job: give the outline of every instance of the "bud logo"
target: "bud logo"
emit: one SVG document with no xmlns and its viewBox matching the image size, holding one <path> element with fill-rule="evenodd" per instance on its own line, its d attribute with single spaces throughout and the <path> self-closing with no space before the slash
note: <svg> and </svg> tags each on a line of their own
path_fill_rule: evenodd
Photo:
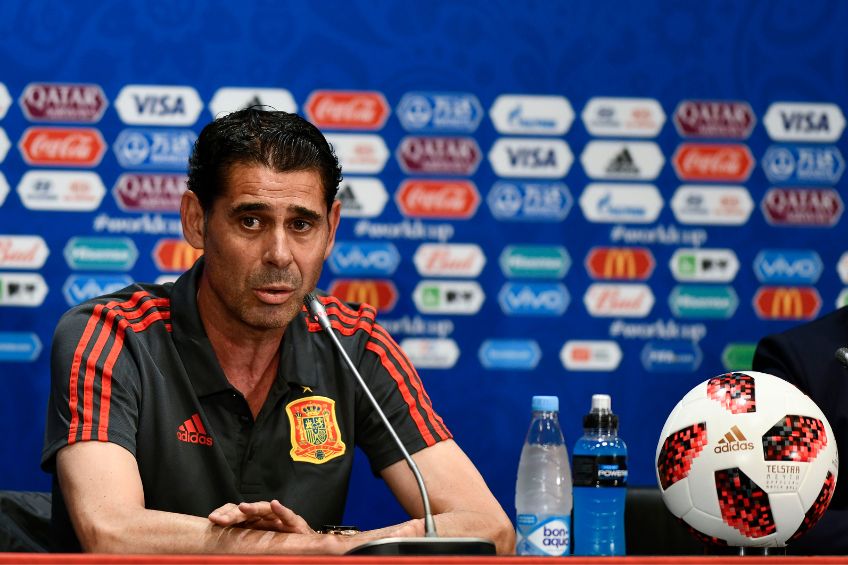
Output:
<svg viewBox="0 0 848 565">
<path fill-rule="evenodd" d="M 717 144 L 683 143 L 678 148 L 673 157 L 673 165 L 678 178 L 684 180 L 726 182 L 745 182 L 749 177 L 754 167 L 754 158 L 747 146 L 742 144 Z"/>
<path fill-rule="evenodd" d="M 819 280 L 824 267 L 819 255 L 814 250 L 762 250 L 754 260 L 754 270 L 759 282 L 770 284 L 802 285 L 806 284 L 813 285 Z"/>
<path fill-rule="evenodd" d="M 837 146 L 811 146 L 789 145 L 776 145 L 769 148 L 762 160 L 762 166 L 767 177 L 773 183 L 779 184 L 783 183 L 824 184 L 833 185 L 839 181 L 845 168 L 845 162 Z"/>
<path fill-rule="evenodd" d="M 419 274 L 423 276 L 468 277 L 477 277 L 486 263 L 486 258 L 481 248 L 475 244 L 444 244 L 424 243 L 416 250 L 413 260 Z"/>
<path fill-rule="evenodd" d="M 395 307 L 398 297 L 398 292 L 392 281 L 371 279 L 337 279 L 330 285 L 329 294 L 338 298 L 343 301 L 360 304 L 367 303 L 383 314 L 389 312 Z"/>
<path fill-rule="evenodd" d="M 726 371 L 744 371 L 751 370 L 756 347 L 756 343 L 729 343 L 722 352 L 722 362 Z"/>
<path fill-rule="evenodd" d="M 124 129 L 119 135 L 113 146 L 113 150 L 121 166 L 125 168 L 164 169 L 176 169 L 186 171 L 190 154 L 197 137 L 191 130 L 141 129 Z"/>
<path fill-rule="evenodd" d="M 36 334 L 31 332 L 0 332 L 0 362 L 31 362 L 36 360 L 40 354 L 42 347 L 41 342 Z"/>
<path fill-rule="evenodd" d="M 568 340 L 560 351 L 560 359 L 565 369 L 572 371 L 614 371 L 620 365 L 622 354 L 620 347 L 616 341 L 608 340 Z"/>
<path fill-rule="evenodd" d="M 0 268 L 21 269 L 40 269 L 44 264 L 49 254 L 49 250 L 43 238 L 35 236 L 0 235 Z"/>
<path fill-rule="evenodd" d="M 181 239 L 160 239 L 154 248 L 152 256 L 158 270 L 168 272 L 183 272 L 190 268 L 203 253 L 203 249 L 195 249 L 188 243 Z"/>
<path fill-rule="evenodd" d="M 646 184 L 630 184 L 626 185 L 618 184 L 593 183 L 586 186 L 580 198 L 579 203 L 585 217 L 591 222 L 620 223 L 637 223 L 642 224 L 655 222 L 664 204 L 659 192 L 655 186 Z"/>
<path fill-rule="evenodd" d="M 573 161 L 573 155 L 567 143 L 561 139 L 523 138 L 500 138 L 495 143 L 488 154 L 488 158 L 492 167 L 497 175 L 503 177 L 554 178 L 562 178 L 568 173 Z"/>
<path fill-rule="evenodd" d="M 678 221 L 684 224 L 719 225 L 741 225 L 746 223 L 753 209 L 754 205 L 749 193 L 744 187 L 734 186 L 681 185 L 675 193 L 671 201 L 671 206 Z"/>
<path fill-rule="evenodd" d="M 483 342 L 478 353 L 478 357 L 482 366 L 487 369 L 496 370 L 532 370 L 537 366 L 541 358 L 541 351 L 537 342 L 533 340 L 517 339 L 490 339 Z"/>
<path fill-rule="evenodd" d="M 797 103 L 775 102 L 768 109 L 764 118 L 764 124 L 771 138 L 778 141 L 798 141 L 835 142 L 840 138 L 845 125 L 845 119 L 841 110 L 836 104 L 828 103 Z"/>
<path fill-rule="evenodd" d="M 527 283 L 507 282 L 502 288 L 498 296 L 498 302 L 503 312 L 508 315 L 539 316 L 561 316 L 567 308 L 570 301 L 570 296 L 565 286 L 560 283 L 549 283 L 545 282 Z"/>
<path fill-rule="evenodd" d="M 402 169 L 407 173 L 415 174 L 422 173 L 452 174 L 470 176 L 475 172 L 481 159 L 481 152 L 474 138 L 468 137 L 423 137 L 407 136 L 401 141 L 396 154 L 397 159 Z"/>
<path fill-rule="evenodd" d="M 405 338 L 399 343 L 402 349 L 407 355 L 413 366 L 419 369 L 449 369 L 455 366 L 460 354 L 459 348 L 454 340 L 449 338 Z"/>
<path fill-rule="evenodd" d="M 482 306 L 485 296 L 479 284 L 473 281 L 443 281 L 423 280 L 414 288 L 413 299 L 418 310 L 423 313 L 440 313 L 445 314 L 468 315 L 476 314 Z"/>
<path fill-rule="evenodd" d="M 40 274 L 30 273 L 0 273 L 0 306 L 36 307 L 41 306 L 48 291 L 47 285 Z"/>
<path fill-rule="evenodd" d="M 592 278 L 608 280 L 612 279 L 645 280 L 651 276 L 655 266 L 654 257 L 649 249 L 641 247 L 620 248 L 606 247 L 594 247 L 589 253 L 586 258 L 585 264 L 587 271 Z"/>
<path fill-rule="evenodd" d="M 728 319 L 733 316 L 738 306 L 738 297 L 732 287 L 728 286 L 696 285 L 679 285 L 674 288 L 669 297 L 669 306 L 674 315 L 681 318 L 718 319 Z"/>
<path fill-rule="evenodd" d="M 674 117 L 675 126 L 682 137 L 725 138 L 748 139 L 757 120 L 748 102 L 732 101 L 719 101 L 687 100 L 681 102 L 676 109 Z"/>
<path fill-rule="evenodd" d="M 771 188 L 764 197 L 761 206 L 766 219 L 771 225 L 833 227 L 838 222 L 843 210 L 843 204 L 838 192 L 834 189 L 794 188 Z"/>
<path fill-rule="evenodd" d="M 654 303 L 654 296 L 650 288 L 643 284 L 621 284 L 593 283 L 584 294 L 583 301 L 588 312 L 594 317 L 622 317 L 641 318 L 649 315 Z"/>
<path fill-rule="evenodd" d="M 19 149 L 24 160 L 31 165 L 63 166 L 78 167 L 95 167 L 101 160 L 106 148 L 105 142 L 97 129 L 89 128 L 73 128 L 31 127 L 25 131 L 18 145 Z"/>
<path fill-rule="evenodd" d="M 487 203 L 493 216 L 500 220 L 543 221 L 557 222 L 565 220 L 574 202 L 567 187 L 560 183 L 528 182 L 513 182 L 499 181 L 492 188 L 487 197 Z"/>
<path fill-rule="evenodd" d="M 837 271 L 843 284 L 848 284 L 848 250 L 842 254 L 837 264 Z"/>
<path fill-rule="evenodd" d="M 641 361 L 645 369 L 650 372 L 662 372 L 673 373 L 694 372 L 700 366 L 702 359 L 702 352 L 696 343 L 682 340 L 660 341 L 651 341 L 645 344 L 641 353 Z"/>
<path fill-rule="evenodd" d="M 803 320 L 815 318 L 821 306 L 821 299 L 817 290 L 813 287 L 795 287 L 780 286 L 776 287 L 761 287 L 757 292 L 753 301 L 755 311 L 760 318 L 775 320 Z"/>
<path fill-rule="evenodd" d="M 528 245 L 526 246 L 509 246 L 504 249 L 499 258 L 500 266 L 505 276 L 511 278 L 560 279 L 564 277 L 571 265 L 571 259 L 565 247 L 556 246 Z"/>
<path fill-rule="evenodd" d="M 115 107 L 122 121 L 127 124 L 139 125 L 191 126 L 196 122 L 202 108 L 202 102 L 195 89 L 188 86 L 126 85 L 120 92 L 115 101 Z"/>
<path fill-rule="evenodd" d="M 661 129 L 665 121 L 666 117 L 661 105 L 654 99 L 644 98 L 627 98 L 593 97 L 587 104 L 582 113 L 582 119 L 587 130 L 595 136 L 638 137 L 655 137 Z"/>
<path fill-rule="evenodd" d="M 106 190 L 97 174 L 93 172 L 79 172 L 31 170 L 24 175 L 18 185 L 17 191 L 25 207 L 32 210 L 71 211 L 90 211 L 99 207 Z"/>
<path fill-rule="evenodd" d="M 370 277 L 391 276 L 397 268 L 401 259 L 400 255 L 394 244 L 378 242 L 348 242 L 336 241 L 328 262 L 331 270 L 336 274 L 341 275 Z"/>
<path fill-rule="evenodd" d="M 379 216 L 382 212 L 388 199 L 388 194 L 382 182 L 377 178 L 357 178 L 345 178 L 340 185 L 337 198 L 341 203 L 341 213 L 343 217 L 370 218 Z"/>
<path fill-rule="evenodd" d="M 133 282 L 132 278 L 127 275 L 71 275 L 67 280 L 63 287 L 63 294 L 68 304 L 73 306 L 102 295 L 116 292 L 132 284 Z"/>
<path fill-rule="evenodd" d="M 132 239 L 128 238 L 86 237 L 75 237 L 69 240 L 64 250 L 64 256 L 70 268 L 84 270 L 121 270 L 125 271 L 131 269 L 135 263 L 138 256 L 138 251 Z"/>
<path fill-rule="evenodd" d="M 438 218 L 468 219 L 474 215 L 480 202 L 479 194 L 475 186 L 471 181 L 461 180 L 454 181 L 448 180 L 432 180 L 417 179 L 403 181 L 395 196 L 396 202 L 401 213 L 409 217 Z"/>
<path fill-rule="evenodd" d="M 308 119 L 319 128 L 332 130 L 337 129 L 378 130 L 383 127 L 388 117 L 390 110 L 387 102 L 381 93 L 373 91 L 352 91 L 316 90 L 310 96 L 305 107 Z"/>
<path fill-rule="evenodd" d="M 295 113 L 298 108 L 294 98 L 288 90 L 279 88 L 222 87 L 216 91 L 209 104 L 209 109 L 214 119 L 239 110 L 255 106 L 265 106 L 276 110 Z"/>
<path fill-rule="evenodd" d="M 19 100 L 20 106 L 29 121 L 80 122 L 94 123 L 100 120 L 107 106 L 107 102 L 104 93 L 98 85 L 87 84 L 30 83 L 24 90 Z"/>
<path fill-rule="evenodd" d="M 649 142 L 590 141 L 581 155 L 581 162 L 588 177 L 598 179 L 627 180 L 651 180 L 657 177 L 665 161 L 664 157 L 656 143 Z"/>
<path fill-rule="evenodd" d="M 399 103 L 396 111 L 399 119 L 404 128 L 409 131 L 424 131 L 447 130 L 470 132 L 476 131 L 483 114 L 482 106 L 474 95 L 465 93 L 446 93 L 412 92 L 404 95 Z"/>
<path fill-rule="evenodd" d="M 724 435 L 717 443 L 716 447 L 714 447 L 714 452 L 717 454 L 741 451 L 753 450 L 754 446 L 753 442 L 749 442 L 738 426 L 734 425 Z"/>
<path fill-rule="evenodd" d="M 490 117 L 497 131 L 506 134 L 549 135 L 553 136 L 564 135 L 570 127 L 574 118 L 574 112 L 568 100 L 561 96 L 525 95 L 500 95 L 493 104 L 489 112 Z"/>
<path fill-rule="evenodd" d="M 325 136 L 335 152 L 343 169 L 346 173 L 369 174 L 375 174 L 382 171 L 389 156 L 389 152 L 382 137 L 372 134 L 327 134 Z"/>
<path fill-rule="evenodd" d="M 125 211 L 150 211 L 173 212 L 179 211 L 181 198 L 186 189 L 187 176 L 175 174 L 162 174 L 126 173 L 119 177 L 112 191 L 118 206 Z"/>
<path fill-rule="evenodd" d="M 692 248 L 676 250 L 669 263 L 670 268 L 675 279 L 682 282 L 731 282 L 735 277 L 739 268 L 739 263 L 735 252 L 731 249 L 717 249 Z"/>
</svg>

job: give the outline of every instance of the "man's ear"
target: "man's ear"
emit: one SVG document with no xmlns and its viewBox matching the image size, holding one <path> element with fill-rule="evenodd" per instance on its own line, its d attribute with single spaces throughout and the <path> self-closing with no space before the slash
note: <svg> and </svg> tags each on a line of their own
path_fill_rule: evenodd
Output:
<svg viewBox="0 0 848 565">
<path fill-rule="evenodd" d="M 332 205 L 328 216 L 328 220 L 330 231 L 324 256 L 324 260 L 327 260 L 331 253 L 334 245 L 335 236 L 340 220 L 341 203 L 339 200 L 335 200 Z"/>
<path fill-rule="evenodd" d="M 186 190 L 182 195 L 181 199 L 180 212 L 184 239 L 195 249 L 204 249 L 205 217 L 203 209 L 196 194 L 190 190 Z"/>
</svg>

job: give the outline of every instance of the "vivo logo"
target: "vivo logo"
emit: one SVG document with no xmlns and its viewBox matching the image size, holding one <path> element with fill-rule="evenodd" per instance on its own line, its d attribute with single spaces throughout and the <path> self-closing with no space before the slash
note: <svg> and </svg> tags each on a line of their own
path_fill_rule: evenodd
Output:
<svg viewBox="0 0 848 565">
<path fill-rule="evenodd" d="M 133 283 L 132 277 L 126 275 L 71 275 L 66 281 L 63 287 L 63 294 L 67 302 L 71 307 L 101 295 L 113 293 L 126 287 Z"/>
<path fill-rule="evenodd" d="M 548 283 L 544 282 L 526 283 L 508 282 L 502 288 L 498 296 L 498 302 L 503 312 L 508 315 L 543 316 L 561 316 L 567 308 L 570 301 L 570 296 L 564 285 L 560 283 Z"/>
<path fill-rule="evenodd" d="M 754 270 L 759 282 L 773 284 L 812 285 L 817 283 L 823 271 L 823 263 L 817 252 L 810 250 L 763 250 L 756 257 L 754 261 Z"/>
<path fill-rule="evenodd" d="M 394 244 L 381 242 L 336 242 L 328 262 L 330 269 L 338 275 L 372 277 L 391 276 L 397 268 L 401 259 L 398 251 Z"/>
</svg>

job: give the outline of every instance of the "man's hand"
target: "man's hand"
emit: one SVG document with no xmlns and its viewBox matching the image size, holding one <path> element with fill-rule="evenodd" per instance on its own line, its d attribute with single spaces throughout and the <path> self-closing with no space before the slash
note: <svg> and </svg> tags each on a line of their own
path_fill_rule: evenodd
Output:
<svg viewBox="0 0 848 565">
<path fill-rule="evenodd" d="M 234 504 L 230 503 L 220 507 L 209 514 L 208 518 L 213 524 L 223 527 L 235 526 L 239 527 L 280 532 L 317 535 L 303 518 L 276 500 L 259 502 Z"/>
</svg>

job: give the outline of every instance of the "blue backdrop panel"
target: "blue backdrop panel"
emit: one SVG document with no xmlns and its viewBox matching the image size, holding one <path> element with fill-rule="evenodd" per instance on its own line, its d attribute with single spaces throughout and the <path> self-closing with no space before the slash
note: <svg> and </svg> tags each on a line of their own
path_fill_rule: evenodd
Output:
<svg viewBox="0 0 848 565">
<path fill-rule="evenodd" d="M 285 88 L 301 113 L 315 90 L 380 92 L 392 110 L 384 126 L 368 133 L 381 137 L 388 155 L 385 165 L 372 173 L 348 174 L 348 179 L 377 178 L 385 188 L 387 201 L 378 216 L 359 217 L 349 208 L 337 239 L 371 258 L 370 267 L 347 254 L 322 276 L 323 289 L 342 279 L 390 279 L 397 291 L 396 304 L 382 316 L 396 335 L 416 354 L 446 367 L 420 369 L 433 403 L 508 512 L 512 513 L 515 473 L 533 394 L 558 394 L 568 443 L 574 444 L 592 393 L 609 392 L 631 452 L 631 484 L 654 484 L 653 459 L 661 425 L 679 398 L 696 383 L 732 368 L 747 368 L 751 345 L 763 336 L 835 308 L 848 281 L 841 177 L 845 147 L 839 121 L 846 108 L 846 4 L 836 1 L 671 2 L 665 1 L 477 2 L 59 2 L 33 0 L 0 5 L 0 81 L 10 95 L 0 125 L 10 146 L 0 164 L 5 183 L 0 183 L 0 381 L 7 392 L 1 396 L 0 489 L 48 489 L 50 479 L 38 469 L 49 380 L 49 351 L 54 324 L 73 300 L 120 277 L 151 282 L 164 274 L 154 257 L 162 239 L 180 237 L 174 211 L 140 210 L 121 184 L 122 174 L 182 174 L 179 151 L 213 116 L 210 104 L 220 88 Z M 98 84 L 109 106 L 95 123 L 36 122 L 20 99 L 30 83 Z M 202 110 L 185 124 L 131 125 L 119 112 L 119 93 L 128 85 L 163 85 L 195 88 Z M 509 124 L 536 111 L 526 100 L 507 109 L 505 123 L 496 123 L 489 112 L 499 95 L 564 96 L 575 116 L 566 132 L 508 133 Z M 749 136 L 714 131 L 704 140 L 673 121 L 683 101 L 735 101 L 743 104 L 702 106 L 728 112 L 749 106 L 754 122 Z M 360 458 L 346 520 L 367 528 L 399 520 L 403 514 Z M 423 274 L 413 259 L 426 243 L 477 244 L 486 260 L 480 271 L 441 278 Z M 606 137 L 581 117 L 591 98 L 615 97 L 586 113 L 589 121 L 615 118 L 624 97 L 663 109 L 658 131 L 636 140 L 620 129 Z M 59 171 L 98 174 L 105 190 L 102 201 L 85 211 L 40 209 L 37 195 L 61 188 Z M 93 128 L 106 144 L 103 157 L 69 166 L 75 152 L 50 151 L 50 130 L 34 149 L 31 127 Z M 446 175 L 416 171 L 421 162 L 401 164 L 405 137 L 453 138 L 455 172 Z M 64 252 L 72 238 L 131 238 L 120 249 L 137 257 L 128 271 L 108 262 L 89 270 Z M 538 272 L 504 272 L 498 259 L 507 247 L 530 245 L 569 259 L 568 270 L 537 280 Z M 398 195 L 405 181 L 446 179 L 478 191 L 477 205 L 454 192 L 455 207 L 469 217 L 426 217 L 427 195 L 440 207 L 451 198 L 445 192 Z M 624 265 L 618 280 L 604 280 L 605 259 L 590 254 L 604 247 L 644 248 L 653 259 L 653 270 Z M 644 312 L 635 306 L 604 313 L 596 284 L 613 284 L 616 292 L 650 293 L 654 304 Z M 663 205 L 651 221 L 598 221 L 597 215 L 614 207 L 646 210 L 651 191 L 634 185 L 653 185 Z M 11 259 L 9 236 L 40 236 L 50 251 L 42 266 L 31 258 Z M 704 256 L 691 281 L 669 266 L 678 250 L 696 247 L 723 252 Z M 592 183 L 616 183 L 640 195 L 635 203 L 593 200 Z M 724 281 L 709 279 L 702 260 L 723 262 L 732 256 L 739 270 Z M 439 301 L 483 300 L 476 314 L 433 312 Z M 567 165 L 562 141 L 574 159 L 565 172 L 546 179 L 533 178 L 533 169 Z M 575 339 L 592 341 L 565 366 L 560 352 Z M 159 135 L 170 144 L 156 155 L 132 152 Z M 790 293 L 772 309 L 777 286 L 799 289 L 797 313 Z M 683 143 L 698 143 L 690 160 L 675 156 Z M 171 118 L 191 112 L 170 98 Z M 534 116 L 543 122 L 563 118 L 559 110 Z M 97 133 L 85 130 L 88 147 L 97 147 Z M 119 137 L 135 127 L 134 145 Z M 725 221 L 747 205 L 742 221 Z M 37 182 L 45 170 L 54 188 Z M 602 140 L 627 142 L 614 146 L 590 143 Z M 656 165 L 656 178 L 638 179 Z"/>
</svg>

